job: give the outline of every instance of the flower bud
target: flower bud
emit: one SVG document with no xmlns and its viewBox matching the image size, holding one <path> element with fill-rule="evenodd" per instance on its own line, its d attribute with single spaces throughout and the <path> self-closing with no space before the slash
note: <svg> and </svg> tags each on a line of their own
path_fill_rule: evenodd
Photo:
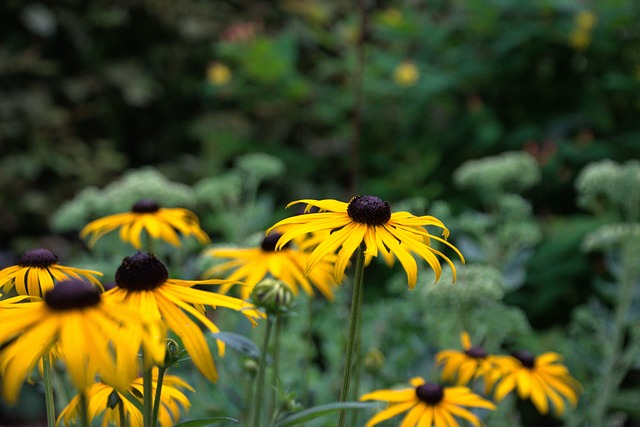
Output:
<svg viewBox="0 0 640 427">
<path fill-rule="evenodd" d="M 293 296 L 293 291 L 286 283 L 280 280 L 269 278 L 267 278 L 258 283 L 254 288 L 251 297 L 252 302 L 257 306 L 262 308 L 269 314 L 277 314 L 285 312 L 289 309 Z"/>
</svg>

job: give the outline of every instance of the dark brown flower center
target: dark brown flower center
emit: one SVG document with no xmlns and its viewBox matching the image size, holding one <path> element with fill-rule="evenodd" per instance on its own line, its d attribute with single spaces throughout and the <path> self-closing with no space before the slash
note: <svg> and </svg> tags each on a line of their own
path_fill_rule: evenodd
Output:
<svg viewBox="0 0 640 427">
<path fill-rule="evenodd" d="M 153 200 L 149 199 L 141 199 L 132 206 L 132 212 L 137 213 L 152 213 L 157 212 L 160 208 L 159 204 Z"/>
<path fill-rule="evenodd" d="M 520 361 L 523 366 L 529 369 L 530 369 L 534 368 L 535 364 L 535 356 L 531 353 L 528 351 L 524 350 L 520 350 L 513 353 L 512 354 L 513 357 Z"/>
<path fill-rule="evenodd" d="M 466 350 L 465 349 L 465 354 L 469 356 L 470 357 L 478 359 L 483 359 L 487 357 L 487 352 L 481 347 L 477 346 L 473 346 Z"/>
<path fill-rule="evenodd" d="M 426 383 L 415 388 L 416 394 L 419 399 L 425 403 L 431 405 L 435 405 L 439 403 L 443 399 L 444 395 L 444 391 L 442 387 L 435 384 Z"/>
<path fill-rule="evenodd" d="M 162 285 L 168 278 L 168 271 L 165 265 L 152 254 L 140 252 L 132 256 L 124 258 L 115 275 L 116 284 L 120 287 L 132 291 L 137 291 L 152 290 Z"/>
<path fill-rule="evenodd" d="M 376 226 L 382 225 L 388 222 L 391 216 L 391 210 L 389 204 L 376 196 L 355 196 L 350 201 L 347 208 L 347 212 L 350 218 L 357 222 L 369 225 Z"/>
<path fill-rule="evenodd" d="M 18 259 L 17 264 L 22 267 L 35 267 L 46 268 L 50 266 L 58 263 L 58 257 L 54 253 L 47 249 L 41 248 L 29 250 L 22 254 Z"/>
<path fill-rule="evenodd" d="M 275 251 L 276 245 L 278 241 L 283 234 L 281 233 L 274 232 L 265 237 L 261 243 L 261 249 L 266 252 L 270 252 Z M 289 246 L 289 241 L 288 243 L 282 247 L 285 248 Z"/>
<path fill-rule="evenodd" d="M 44 295 L 44 300 L 48 307 L 54 310 L 61 311 L 79 309 L 93 306 L 99 303 L 101 299 L 101 291 L 100 289 L 85 281 L 77 279 L 71 279 L 60 282 Z"/>
</svg>

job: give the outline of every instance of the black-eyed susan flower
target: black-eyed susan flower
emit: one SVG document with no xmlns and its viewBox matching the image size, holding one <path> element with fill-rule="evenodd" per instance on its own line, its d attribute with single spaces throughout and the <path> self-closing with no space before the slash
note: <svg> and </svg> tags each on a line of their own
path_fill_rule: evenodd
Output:
<svg viewBox="0 0 640 427">
<path fill-rule="evenodd" d="M 159 326 L 140 319 L 138 315 L 125 307 L 112 305 L 104 301 L 100 290 L 90 283 L 73 279 L 58 283 L 53 289 L 46 293 L 43 300 L 32 302 L 21 302 L 19 297 L 13 298 L 12 304 L 5 304 L 0 312 L 0 345 L 5 344 L 0 353 L 0 368 L 3 378 L 2 385 L 5 398 L 12 403 L 16 401 L 25 378 L 29 375 L 43 355 L 48 354 L 54 346 L 57 358 L 62 361 L 74 385 L 79 389 L 84 389 L 94 382 L 96 375 L 118 388 L 126 388 L 138 373 L 138 352 L 144 340 L 155 359 L 159 359 L 164 346 L 164 336 Z"/>
<path fill-rule="evenodd" d="M 564 412 L 565 406 L 564 397 L 574 406 L 577 405 L 578 398 L 581 388 L 579 383 L 570 374 L 567 368 L 561 362 L 563 356 L 554 352 L 547 352 L 536 357 L 527 351 L 519 351 L 510 356 L 502 356 L 501 365 L 506 371 L 495 387 L 495 397 L 498 402 L 513 390 L 517 389 L 518 396 L 523 399 L 530 399 L 538 411 L 543 415 L 549 413 L 549 400 L 553 405 L 556 412 L 560 415 Z"/>
<path fill-rule="evenodd" d="M 163 208 L 155 201 L 148 199 L 140 199 L 132 208 L 131 212 L 121 213 L 108 216 L 92 221 L 81 230 L 80 235 L 83 239 L 89 237 L 89 245 L 93 246 L 99 238 L 115 230 L 119 229 L 120 240 L 130 243 L 135 249 L 142 249 L 142 232 L 146 231 L 150 239 L 160 239 L 176 247 L 181 246 L 180 236 L 194 236 L 200 243 L 205 244 L 211 242 L 208 236 L 201 228 L 197 216 L 192 212 L 183 208 Z"/>
<path fill-rule="evenodd" d="M 204 335 L 200 327 L 200 323 L 214 333 L 220 332 L 218 328 L 205 314 L 205 306 L 216 307 L 223 307 L 242 312 L 254 326 L 257 319 L 265 315 L 257 311 L 253 305 L 240 299 L 203 290 L 191 288 L 196 285 L 225 284 L 226 281 L 216 279 L 197 281 L 170 279 L 165 265 L 152 254 L 138 253 L 124 259 L 115 274 L 116 287 L 104 293 L 104 298 L 115 303 L 124 304 L 138 311 L 144 318 L 164 322 L 180 339 L 195 365 L 205 377 L 213 381 L 217 380 L 217 371 Z M 218 340 L 218 347 L 220 354 L 224 354 L 224 343 Z"/>
<path fill-rule="evenodd" d="M 442 258 L 450 265 L 455 279 L 456 270 L 452 261 L 445 255 L 430 245 L 432 239 L 440 242 L 453 249 L 463 261 L 462 254 L 450 243 L 446 241 L 449 231 L 441 221 L 432 216 L 415 216 L 408 212 L 391 212 L 389 204 L 375 196 L 354 196 L 349 203 L 329 199 L 323 200 L 304 199 L 292 202 L 288 206 L 299 203 L 307 203 L 306 211 L 316 206 L 321 212 L 294 216 L 280 221 L 268 230 L 267 235 L 275 228 L 286 225 L 297 225 L 286 230 L 276 245 L 276 249 L 282 249 L 290 240 L 307 233 L 331 231 L 330 235 L 311 252 L 305 272 L 310 273 L 325 256 L 331 255 L 338 251 L 333 274 L 337 283 L 342 282 L 345 270 L 352 255 L 360 245 L 364 243 L 366 263 L 379 254 L 392 266 L 396 256 L 407 273 L 409 287 L 413 289 L 417 280 L 417 265 L 413 253 L 424 259 L 434 271 L 438 281 L 442 270 L 438 257 Z M 436 226 L 443 230 L 443 238 L 432 235 L 423 227 Z"/>
<path fill-rule="evenodd" d="M 314 295 L 313 286 L 329 300 L 333 300 L 333 289 L 336 285 L 332 272 L 335 255 L 330 255 L 320 260 L 314 268 L 305 276 L 305 269 L 311 253 L 286 245 L 276 252 L 275 247 L 282 234 L 274 232 L 264 238 L 259 248 L 216 248 L 207 250 L 204 254 L 217 258 L 229 258 L 230 260 L 214 266 L 205 271 L 204 277 L 212 277 L 227 272 L 231 272 L 225 277 L 230 281 L 240 281 L 245 285 L 240 288 L 240 295 L 242 299 L 247 299 L 251 293 L 254 286 L 264 279 L 270 277 L 285 282 L 297 296 L 300 287 L 309 295 Z M 233 283 L 229 283 L 220 287 L 220 292 L 224 293 L 228 292 Z"/>
<path fill-rule="evenodd" d="M 494 382 L 498 379 L 502 372 L 499 361 L 502 359 L 487 353 L 482 347 L 472 345 L 471 340 L 468 333 L 463 331 L 460 337 L 463 351 L 450 349 L 441 351 L 436 354 L 436 364 L 443 367 L 441 374 L 442 380 L 452 382 L 457 385 L 466 385 L 473 379 L 483 379 L 487 390 L 491 389 Z"/>
<path fill-rule="evenodd" d="M 411 388 L 397 390 L 391 389 L 378 390 L 364 395 L 359 398 L 364 401 L 371 400 L 385 401 L 391 404 L 388 408 L 378 413 L 368 421 L 365 427 L 371 427 L 402 413 L 407 412 L 401 424 L 402 427 L 457 427 L 461 426 L 455 418 L 463 419 L 478 427 L 482 424 L 478 416 L 465 408 L 481 408 L 495 410 L 495 405 L 491 402 L 474 393 L 468 387 L 443 387 L 437 384 L 427 383 L 420 376 L 410 379 Z"/>
<path fill-rule="evenodd" d="M 143 415 L 137 407 L 121 393 L 107 384 L 101 382 L 97 382 L 88 387 L 85 391 L 88 406 L 87 411 L 90 424 L 93 425 L 94 421 L 101 420 L 100 426 L 105 427 L 112 425 L 119 427 L 143 427 Z M 194 391 L 192 387 L 179 377 L 174 375 L 163 375 L 158 420 L 161 427 L 170 427 L 176 424 L 181 416 L 181 408 L 187 411 L 190 407 L 190 402 L 183 390 Z M 67 406 L 59 414 L 56 425 L 74 425 L 80 416 L 80 394 L 72 398 Z M 144 389 L 142 376 L 134 380 L 129 389 L 130 397 L 137 399 L 142 405 Z M 157 387 L 158 369 L 154 368 L 152 374 L 152 393 L 156 393 Z M 125 415 L 125 420 L 121 419 L 121 414 Z M 121 404 L 123 411 L 119 410 Z"/>
<path fill-rule="evenodd" d="M 94 276 L 102 276 L 101 272 L 60 265 L 58 257 L 50 250 L 42 248 L 25 251 L 17 260 L 17 264 L 0 270 L 0 285 L 5 293 L 14 288 L 19 295 L 41 296 L 53 288 L 55 282 L 70 279 L 86 279 L 97 286 L 102 287 L 99 280 Z"/>
</svg>

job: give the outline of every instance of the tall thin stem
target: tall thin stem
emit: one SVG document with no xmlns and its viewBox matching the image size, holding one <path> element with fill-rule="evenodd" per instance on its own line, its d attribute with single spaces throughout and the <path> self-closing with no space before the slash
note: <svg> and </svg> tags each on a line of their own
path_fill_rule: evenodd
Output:
<svg viewBox="0 0 640 427">
<path fill-rule="evenodd" d="M 273 324 L 273 319 L 271 315 L 268 315 L 266 328 L 264 336 L 263 344 L 259 362 L 256 384 L 254 411 L 254 420 L 253 427 L 260 427 L 261 422 L 261 410 L 263 405 L 264 395 L 264 389 L 268 349 L 269 342 Z"/>
<path fill-rule="evenodd" d="M 162 366 L 158 366 L 158 374 L 156 383 L 156 387 L 153 406 L 152 421 L 152 426 L 156 426 L 157 424 L 159 412 L 161 401 L 161 395 L 164 376 L 166 371 L 166 367 Z"/>
<path fill-rule="evenodd" d="M 150 368 L 144 369 L 143 376 L 143 423 L 144 427 L 153 427 L 152 421 L 153 413 L 153 402 L 152 379 L 152 367 L 148 367 Z"/>
<path fill-rule="evenodd" d="M 278 312 L 275 316 L 274 337 L 273 350 L 272 375 L 272 379 L 271 383 L 272 387 L 269 409 L 270 417 L 274 414 L 277 409 L 278 393 L 279 369 L 280 351 L 280 347 L 282 323 L 282 315 Z"/>
<path fill-rule="evenodd" d="M 85 391 L 81 390 L 79 393 L 79 398 L 80 402 L 79 405 L 79 409 L 80 427 L 90 427 L 88 415 L 88 406 L 87 397 Z"/>
<path fill-rule="evenodd" d="M 359 321 L 363 292 L 362 292 L 364 272 L 364 250 L 360 246 L 356 252 L 356 263 L 352 299 L 349 320 L 349 324 L 346 353 L 346 358 L 344 367 L 343 380 L 340 398 L 340 402 L 348 401 L 349 395 L 350 382 L 352 374 L 353 357 L 358 339 Z M 339 412 L 339 427 L 345 427 L 346 413 L 344 409 Z"/>
<path fill-rule="evenodd" d="M 53 381 L 51 363 L 50 352 L 46 351 L 42 358 L 43 364 L 43 372 L 45 391 L 45 402 L 47 419 L 47 423 L 48 427 L 54 427 L 56 418 L 55 415 L 55 405 L 53 391 Z"/>
</svg>

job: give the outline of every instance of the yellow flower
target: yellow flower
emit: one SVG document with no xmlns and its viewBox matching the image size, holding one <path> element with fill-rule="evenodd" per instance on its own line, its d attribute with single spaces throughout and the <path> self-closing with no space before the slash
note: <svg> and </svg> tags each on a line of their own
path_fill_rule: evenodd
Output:
<svg viewBox="0 0 640 427">
<path fill-rule="evenodd" d="M 481 347 L 472 345 L 470 338 L 467 332 L 462 332 L 460 337 L 463 351 L 455 350 L 445 350 L 441 351 L 436 354 L 436 362 L 438 366 L 444 366 L 440 377 L 445 381 L 451 381 L 458 385 L 467 385 L 473 379 L 484 379 L 485 383 L 485 389 L 489 391 L 502 372 L 499 362 L 501 359 L 489 354 Z"/>
<path fill-rule="evenodd" d="M 290 241 L 306 233 L 331 232 L 322 243 L 313 249 L 306 266 L 305 274 L 309 274 L 326 256 L 331 256 L 338 250 L 334 270 L 336 283 L 341 283 L 347 266 L 352 255 L 361 244 L 365 244 L 365 259 L 367 263 L 380 253 L 390 267 L 397 256 L 407 275 L 409 288 L 413 288 L 417 280 L 417 263 L 412 254 L 417 254 L 427 262 L 435 273 L 436 281 L 441 277 L 441 267 L 438 256 L 445 260 L 450 266 L 455 280 L 456 270 L 451 260 L 441 252 L 431 247 L 430 243 L 432 239 L 443 243 L 455 251 L 464 263 L 464 259 L 456 247 L 444 240 L 448 237 L 449 232 L 442 222 L 433 216 L 415 216 L 408 212 L 392 212 L 388 204 L 376 196 L 354 196 L 349 203 L 329 199 L 321 200 L 304 199 L 292 202 L 288 206 L 299 203 L 307 203 L 306 212 L 313 207 L 319 208 L 321 212 L 302 214 L 285 219 L 277 223 L 267 231 L 267 235 L 275 228 L 285 225 L 297 225 L 286 230 L 276 245 L 276 249 L 281 249 Z M 443 229 L 443 238 L 431 235 L 424 226 L 435 226 Z"/>
<path fill-rule="evenodd" d="M 158 321 L 162 320 L 182 341 L 194 364 L 205 377 L 213 381 L 217 380 L 217 372 L 205 338 L 198 321 L 213 333 L 219 332 L 218 328 L 205 314 L 205 306 L 230 308 L 242 312 L 254 326 L 257 319 L 265 315 L 255 310 L 253 305 L 239 299 L 203 290 L 191 288 L 196 285 L 223 284 L 228 282 L 221 280 L 194 281 L 170 279 L 165 265 L 151 254 L 138 253 L 125 258 L 115 274 L 116 286 L 105 293 L 103 299 L 126 305 L 136 310 L 145 318 Z M 224 355 L 224 343 L 218 340 L 219 354 Z"/>
<path fill-rule="evenodd" d="M 93 276 L 103 276 L 99 271 L 87 270 L 59 265 L 57 256 L 48 249 L 39 248 L 27 251 L 18 258 L 17 265 L 11 266 L 0 270 L 0 285 L 5 293 L 15 287 L 16 291 L 19 295 L 27 295 L 40 297 L 53 288 L 56 281 L 61 281 L 74 278 L 77 279 L 85 279 L 102 288 L 102 284 Z"/>
<path fill-rule="evenodd" d="M 535 357 L 530 353 L 525 351 L 520 351 L 511 356 L 502 356 L 501 366 L 507 370 L 497 385 L 495 391 L 495 397 L 498 402 L 516 388 L 520 399 L 530 399 L 540 413 L 546 415 L 549 411 L 549 401 L 551 401 L 557 413 L 561 415 L 564 411 L 565 406 L 562 397 L 566 398 L 574 407 L 577 403 L 579 393 L 581 389 L 580 385 L 569 373 L 567 368 L 560 363 L 562 356 L 551 351 Z"/>
<path fill-rule="evenodd" d="M 207 80 L 212 84 L 220 86 L 228 84 L 231 81 L 232 75 L 231 69 L 226 65 L 222 63 L 218 62 L 211 62 L 207 68 L 206 74 L 207 76 Z"/>
<path fill-rule="evenodd" d="M 592 11 L 586 10 L 581 10 L 575 17 L 575 23 L 578 28 L 586 30 L 592 30 L 596 26 L 598 18 Z"/>
<path fill-rule="evenodd" d="M 132 208 L 131 212 L 115 214 L 98 219 L 87 224 L 80 232 L 81 238 L 91 237 L 88 244 L 92 246 L 104 235 L 119 228 L 121 241 L 130 243 L 135 249 L 142 249 L 141 234 L 145 229 L 151 239 L 160 239 L 178 248 L 181 244 L 178 233 L 187 236 L 193 235 L 200 243 L 205 244 L 210 242 L 209 236 L 200 228 L 198 219 L 194 213 L 184 208 L 162 208 L 155 201 L 147 199 L 140 199 Z"/>
<path fill-rule="evenodd" d="M 245 285 L 240 290 L 241 298 L 247 299 L 255 286 L 263 279 L 269 276 L 285 282 L 297 296 L 300 287 L 309 295 L 314 295 L 312 284 L 328 299 L 333 301 L 333 289 L 336 284 L 332 276 L 334 256 L 328 256 L 319 261 L 316 267 L 305 276 L 305 267 L 310 256 L 310 252 L 303 251 L 287 245 L 280 250 L 275 250 L 276 243 L 282 234 L 275 232 L 264 238 L 259 248 L 234 249 L 226 248 L 217 248 L 208 250 L 204 254 L 217 258 L 231 258 L 232 260 L 211 267 L 203 274 L 207 277 L 211 277 L 227 271 L 232 271 L 226 278 L 230 281 L 240 281 Z M 226 293 L 234 283 L 228 283 L 220 287 L 220 292 Z"/>
<path fill-rule="evenodd" d="M 91 425 L 98 417 L 102 417 L 101 427 L 106 427 L 114 424 L 119 427 L 143 427 L 143 416 L 139 409 L 122 394 L 109 385 L 99 382 L 91 385 L 85 391 L 87 401 L 89 421 Z M 158 420 L 161 427 L 170 427 L 176 424 L 180 417 L 180 407 L 186 409 L 190 408 L 190 402 L 181 389 L 186 389 L 193 393 L 194 389 L 178 376 L 170 375 L 164 375 L 162 383 L 160 403 L 161 405 L 158 414 Z M 58 416 L 56 425 L 74 425 L 79 416 L 80 395 L 75 395 Z M 142 377 L 137 377 L 130 386 L 131 396 L 143 403 L 144 390 Z M 157 388 L 158 369 L 154 366 L 152 374 L 152 391 L 155 395 Z M 120 419 L 119 404 L 123 406 L 126 422 Z"/>
<path fill-rule="evenodd" d="M 420 75 L 419 71 L 417 67 L 414 62 L 408 61 L 404 61 L 395 68 L 394 73 L 394 80 L 398 85 L 405 86 L 410 86 L 415 84 L 418 80 Z"/>
<path fill-rule="evenodd" d="M 94 382 L 96 375 L 118 388 L 125 388 L 138 375 L 138 352 L 143 341 L 157 358 L 164 347 L 164 330 L 159 325 L 140 320 L 138 314 L 124 307 L 106 303 L 99 289 L 87 282 L 74 279 L 60 282 L 44 296 L 44 300 L 33 302 L 19 302 L 26 297 L 14 297 L 11 304 L 5 304 L 0 312 L 0 345 L 6 344 L 0 352 L 0 367 L 3 379 L 2 384 L 5 398 L 12 403 L 16 402 L 24 379 L 28 376 L 42 356 L 49 352 L 54 346 L 59 359 L 63 362 L 72 381 L 78 389 L 84 389 Z"/>
<path fill-rule="evenodd" d="M 460 427 L 455 417 L 467 420 L 473 425 L 478 427 L 482 424 L 477 416 L 465 407 L 482 408 L 494 410 L 496 405 L 474 393 L 468 387 L 442 387 L 438 385 L 425 382 L 423 378 L 415 377 L 410 380 L 411 388 L 396 390 L 379 390 L 363 395 L 359 400 L 377 400 L 390 402 L 391 406 L 380 412 L 368 421 L 365 427 L 371 427 L 404 412 L 407 412 L 402 422 L 401 427 Z"/>
</svg>

